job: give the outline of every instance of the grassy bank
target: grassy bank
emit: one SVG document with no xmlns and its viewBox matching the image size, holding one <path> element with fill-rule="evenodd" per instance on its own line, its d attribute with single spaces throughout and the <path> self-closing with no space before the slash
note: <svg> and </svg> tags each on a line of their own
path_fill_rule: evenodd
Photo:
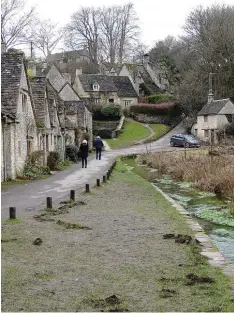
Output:
<svg viewBox="0 0 234 313">
<path fill-rule="evenodd" d="M 141 158 L 142 161 L 151 167 L 159 170 L 163 174 L 170 174 L 173 178 L 193 182 L 198 188 L 213 192 L 221 196 L 228 196 L 232 197 L 234 194 L 234 155 L 230 155 L 210 156 L 207 150 L 195 150 L 197 151 L 190 150 L 185 153 L 184 151 L 169 153 L 165 152 L 144 154 Z"/>
<path fill-rule="evenodd" d="M 163 236 L 170 233 L 192 235 L 182 216 L 146 181 L 132 172 L 126 172 L 126 168 L 119 162 L 117 168 L 108 183 L 99 188 L 93 188 L 91 195 L 79 194 L 79 203 L 66 205 L 56 210 L 41 212 L 37 219 L 27 216 L 20 218 L 20 222 L 15 224 L 2 222 L 2 311 L 52 311 L 56 312 L 93 311 L 147 311 L 170 312 L 175 311 L 200 312 L 234 311 L 233 296 L 230 289 L 230 280 L 218 269 L 210 266 L 200 254 L 197 244 L 179 244 L 173 239 L 164 239 Z M 41 245 L 34 245 L 33 241 L 38 237 L 42 239 Z M 201 281 L 190 279 L 197 276 Z"/>
<path fill-rule="evenodd" d="M 151 142 L 156 140 L 163 136 L 164 135 L 169 131 L 170 131 L 171 128 L 169 126 L 162 124 L 149 124 L 149 125 L 152 129 L 154 133 L 155 134 L 144 142 L 148 143 L 146 142 Z"/>
<path fill-rule="evenodd" d="M 140 123 L 134 121 L 130 121 L 126 120 L 124 123 L 123 133 L 115 139 L 107 139 L 106 141 L 108 144 L 112 149 L 116 149 L 129 146 L 132 145 L 138 141 L 147 137 L 150 135 L 150 131 Z"/>
</svg>

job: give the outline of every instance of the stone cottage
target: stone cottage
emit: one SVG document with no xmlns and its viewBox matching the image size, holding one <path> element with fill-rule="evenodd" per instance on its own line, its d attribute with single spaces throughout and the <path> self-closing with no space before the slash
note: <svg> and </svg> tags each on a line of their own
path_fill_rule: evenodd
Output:
<svg viewBox="0 0 234 313">
<path fill-rule="evenodd" d="M 1 84 L 1 103 L 2 107 L 1 114 L 1 169 L 2 181 L 9 179 L 14 179 L 18 176 L 22 176 L 27 156 L 33 151 L 38 150 L 38 145 L 37 130 L 35 118 L 35 113 L 27 75 L 26 66 L 24 62 L 24 54 L 15 52 L 16 53 L 1 53 Z"/>
<path fill-rule="evenodd" d="M 40 150 L 44 152 L 44 164 L 46 164 L 48 155 L 50 151 L 58 151 L 62 160 L 64 159 L 64 152 L 65 148 L 64 139 L 64 133 L 61 128 L 58 113 L 58 105 L 56 96 L 56 92 L 51 85 L 48 80 L 44 77 L 35 76 L 30 79 L 30 82 L 35 109 L 35 115 L 38 132 L 39 151 Z"/>
<path fill-rule="evenodd" d="M 90 99 L 91 104 L 100 104 L 107 105 L 105 104 L 116 105 L 120 105 L 125 108 L 138 103 L 138 97 L 136 92 L 128 76 L 124 77 L 94 74 L 84 74 L 82 75 L 76 75 L 75 81 L 73 86 L 81 98 L 86 99 Z"/>
<path fill-rule="evenodd" d="M 218 141 L 217 135 L 217 131 L 221 130 L 226 126 L 234 121 L 234 103 L 229 98 L 227 99 L 214 100 L 211 93 L 208 98 L 207 104 L 199 111 L 197 115 L 197 119 L 196 123 L 192 127 L 191 132 L 201 140 L 208 142 L 212 142 L 214 143 Z"/>
<path fill-rule="evenodd" d="M 90 147 L 92 147 L 92 114 L 89 109 L 87 101 L 82 101 L 81 98 L 69 82 L 68 76 L 61 73 L 55 65 L 53 65 L 48 72 L 46 76 L 50 83 L 57 92 L 59 97 L 64 101 L 65 118 L 64 122 L 68 132 L 66 137 L 70 144 L 75 144 L 74 138 L 80 138 L 76 143 L 78 145 L 80 140 L 84 137 L 88 137 Z M 77 137 L 77 133 L 80 135 Z"/>
<path fill-rule="evenodd" d="M 139 96 L 145 96 L 154 94 L 158 93 L 169 92 L 169 82 L 166 73 L 166 69 L 162 65 L 158 64 L 154 64 L 150 62 L 148 54 L 144 54 L 143 60 L 141 64 L 127 63 L 123 64 L 117 76 L 128 76 L 136 91 Z"/>
</svg>

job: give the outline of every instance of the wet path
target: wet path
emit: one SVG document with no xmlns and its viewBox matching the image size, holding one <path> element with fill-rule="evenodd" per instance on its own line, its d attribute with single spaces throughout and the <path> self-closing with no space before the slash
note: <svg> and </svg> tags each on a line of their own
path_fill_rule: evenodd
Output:
<svg viewBox="0 0 234 313">
<path fill-rule="evenodd" d="M 71 189 L 75 189 L 75 190 L 84 188 L 85 184 L 89 182 L 90 186 L 95 184 L 97 178 L 102 178 L 106 173 L 116 156 L 138 153 L 144 153 L 148 150 L 155 151 L 172 150 L 177 148 L 171 148 L 169 144 L 169 139 L 171 135 L 183 131 L 182 127 L 179 125 L 163 137 L 156 141 L 148 145 L 144 144 L 122 149 L 109 151 L 104 153 L 101 161 L 94 159 L 94 156 L 90 157 L 87 169 L 82 169 L 80 163 L 74 164 L 67 169 L 57 173 L 49 178 L 29 183 L 6 187 L 2 191 L 1 196 L 2 216 L 3 218 L 8 217 L 8 211 L 10 206 L 15 206 L 17 209 L 17 216 L 20 216 L 20 213 L 27 211 L 42 205 L 45 201 L 46 197 L 50 196 L 55 200 L 68 195 Z"/>
</svg>

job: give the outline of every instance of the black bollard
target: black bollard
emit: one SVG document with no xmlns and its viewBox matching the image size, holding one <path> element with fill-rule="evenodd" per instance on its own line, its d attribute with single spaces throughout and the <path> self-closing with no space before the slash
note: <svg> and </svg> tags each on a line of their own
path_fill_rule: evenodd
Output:
<svg viewBox="0 0 234 313">
<path fill-rule="evenodd" d="M 102 186 L 100 184 L 100 179 L 97 179 L 97 187 L 98 187 Z"/>
<path fill-rule="evenodd" d="M 49 209 L 53 208 L 52 207 L 52 197 L 47 197 L 46 200 L 48 210 Z"/>
<path fill-rule="evenodd" d="M 70 190 L 70 200 L 75 201 L 75 190 Z"/>
<path fill-rule="evenodd" d="M 87 193 L 90 192 L 89 185 L 90 184 L 86 184 L 86 190 L 85 190 Z"/>
<path fill-rule="evenodd" d="M 9 209 L 9 213 L 10 219 L 16 219 L 16 207 L 10 207 Z"/>
</svg>

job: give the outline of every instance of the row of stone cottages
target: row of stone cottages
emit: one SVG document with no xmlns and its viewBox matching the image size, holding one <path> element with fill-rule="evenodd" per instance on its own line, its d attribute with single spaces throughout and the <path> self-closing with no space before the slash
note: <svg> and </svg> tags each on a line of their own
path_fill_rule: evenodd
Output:
<svg viewBox="0 0 234 313">
<path fill-rule="evenodd" d="M 43 163 L 46 164 L 48 155 L 50 151 L 58 151 L 64 160 L 65 144 L 78 144 L 88 132 L 90 143 L 92 143 L 92 115 L 88 108 L 87 102 L 81 100 L 76 92 L 59 71 L 53 72 L 53 69 L 49 70 L 46 75 L 40 76 L 28 77 L 26 64 L 24 54 L 16 52 L 12 53 L 7 52 L 1 54 L 1 144 L 1 182 L 10 179 L 14 179 L 18 176 L 22 175 L 27 157 L 34 151 L 43 151 Z"/>
</svg>

